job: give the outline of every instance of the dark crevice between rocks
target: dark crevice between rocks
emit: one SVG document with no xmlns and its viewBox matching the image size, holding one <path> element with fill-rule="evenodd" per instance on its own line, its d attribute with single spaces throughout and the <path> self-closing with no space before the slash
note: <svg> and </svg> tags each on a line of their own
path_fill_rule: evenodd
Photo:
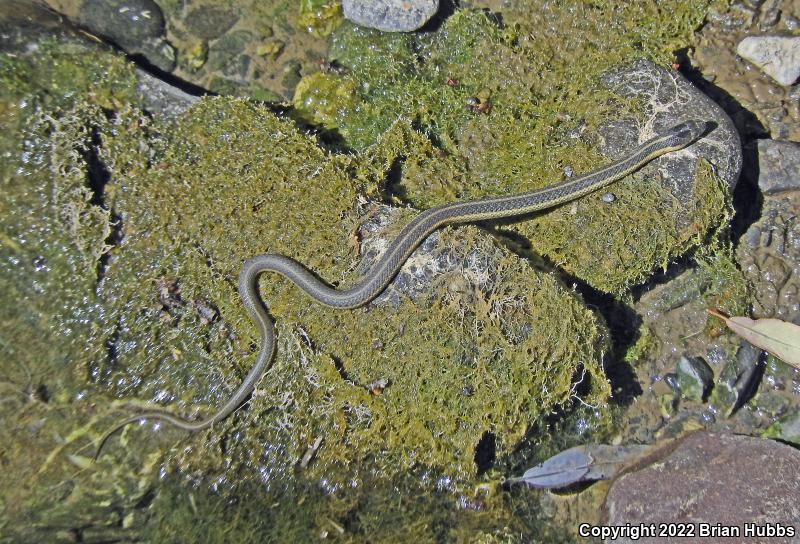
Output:
<svg viewBox="0 0 800 544">
<path fill-rule="evenodd" d="M 643 391 L 638 381 L 635 370 L 624 358 L 627 352 L 638 340 L 642 319 L 631 306 L 609 294 L 593 287 L 584 281 L 561 271 L 562 280 L 568 285 L 573 285 L 582 298 L 585 305 L 600 315 L 604 320 L 609 330 L 611 345 L 611 349 L 605 356 L 603 366 L 611 387 L 613 404 L 625 406 L 630 405 Z"/>
<path fill-rule="evenodd" d="M 392 197 L 396 198 L 408 205 L 407 199 L 408 195 L 406 190 L 402 183 L 403 177 L 403 166 L 407 158 L 404 156 L 398 156 L 393 159 L 392 163 L 386 172 L 382 183 L 379 189 L 384 204 L 393 205 Z"/>
<path fill-rule="evenodd" d="M 337 372 L 341 378 L 343 380 L 347 382 L 354 383 L 349 377 L 344 364 L 343 360 L 339 357 L 332 355 L 330 355 L 332 361 Z"/>
<path fill-rule="evenodd" d="M 636 301 L 640 300 L 643 296 L 658 286 L 666 284 L 675 279 L 688 270 L 695 268 L 695 260 L 696 250 L 692 250 L 671 260 L 664 269 L 655 269 L 648 278 L 646 282 L 631 287 L 630 291 L 632 299 Z"/>
<path fill-rule="evenodd" d="M 196 97 L 209 96 L 216 96 L 218 94 L 181 78 L 171 73 L 161 69 L 152 64 L 141 54 L 126 54 L 126 58 L 144 71 L 156 78 L 188 94 Z M 111 45 L 125 54 L 124 50 L 112 42 Z"/>
<path fill-rule="evenodd" d="M 79 37 L 91 36 L 94 45 L 100 42 L 106 47 L 124 54 L 128 60 L 147 73 L 179 89 L 188 94 L 195 96 L 215 95 L 215 93 L 176 76 L 153 65 L 142 54 L 130 54 L 121 46 L 107 37 L 98 35 L 81 23 L 73 20 L 43 3 L 31 3 L 43 9 L 53 17 L 57 18 L 58 24 Z"/>
<path fill-rule="evenodd" d="M 496 460 L 496 439 L 494 434 L 490 432 L 484 432 L 484 433 L 476 446 L 474 454 L 474 459 L 477 469 L 477 475 L 479 476 L 483 474 L 493 467 Z"/>
<path fill-rule="evenodd" d="M 759 175 L 757 149 L 757 139 L 770 137 L 769 133 L 754 114 L 741 105 L 732 95 L 704 78 L 701 72 L 691 64 L 688 54 L 688 47 L 675 51 L 676 62 L 679 72 L 697 88 L 718 105 L 731 119 L 739 135 L 742 145 L 742 169 L 739 181 L 734 189 L 732 197 L 735 214 L 731 222 L 731 239 L 735 247 L 741 235 L 761 216 L 763 198 L 758 188 L 758 179 Z"/>
<path fill-rule="evenodd" d="M 443 0 L 439 2 L 439 6 L 437 12 L 416 32 L 426 33 L 438 31 L 447 19 L 455 13 L 459 3 L 457 0 Z"/>
<path fill-rule="evenodd" d="M 109 232 L 104 241 L 105 249 L 99 257 L 96 266 L 96 285 L 99 286 L 105 276 L 111 255 L 111 249 L 118 246 L 121 242 L 123 237 L 123 224 L 122 217 L 106 202 L 106 187 L 111 179 L 111 174 L 105 164 L 100 157 L 99 151 L 103 145 L 101 131 L 96 127 L 92 127 L 88 144 L 84 149 L 80 150 L 81 155 L 86 164 L 86 184 L 91 192 L 90 205 L 98 207 L 109 212 Z M 106 112 L 106 116 L 114 115 L 110 112 Z"/>
</svg>

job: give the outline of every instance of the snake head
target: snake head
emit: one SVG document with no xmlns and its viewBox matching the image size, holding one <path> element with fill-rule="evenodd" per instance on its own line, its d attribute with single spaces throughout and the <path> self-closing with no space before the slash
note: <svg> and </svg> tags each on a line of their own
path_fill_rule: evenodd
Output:
<svg viewBox="0 0 800 544">
<path fill-rule="evenodd" d="M 714 128 L 712 122 L 692 120 L 688 120 L 666 130 L 662 135 L 668 138 L 669 147 L 676 150 L 687 146 L 694 142 Z"/>
</svg>

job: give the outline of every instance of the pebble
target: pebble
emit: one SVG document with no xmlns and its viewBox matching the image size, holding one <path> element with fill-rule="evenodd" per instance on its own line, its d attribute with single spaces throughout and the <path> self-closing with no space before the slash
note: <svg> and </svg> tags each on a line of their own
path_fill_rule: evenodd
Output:
<svg viewBox="0 0 800 544">
<path fill-rule="evenodd" d="M 616 196 L 612 193 L 604 193 L 601 198 L 604 203 L 612 203 L 616 200 Z"/>
<path fill-rule="evenodd" d="M 762 375 L 760 362 L 762 350 L 743 340 L 735 357 L 727 362 L 720 373 L 712 395 L 712 402 L 726 418 L 731 415 L 754 395 Z"/>
<path fill-rule="evenodd" d="M 152 0 L 86 0 L 81 7 L 79 19 L 92 33 L 112 41 L 128 53 L 141 54 L 154 66 L 165 71 L 170 71 L 175 68 L 176 58 L 175 51 L 165 38 L 165 19 L 159 6 Z"/>
<path fill-rule="evenodd" d="M 415 30 L 421 27 L 438 11 L 439 0 L 343 0 L 342 5 L 345 18 L 360 25 L 388 32 L 407 32 Z"/>
<path fill-rule="evenodd" d="M 706 397 L 713 383 L 713 371 L 702 357 L 690 357 L 682 356 L 679 361 L 677 368 L 677 380 L 681 391 L 684 396 L 690 400 L 701 401 Z"/>
<path fill-rule="evenodd" d="M 758 184 L 761 191 L 766 194 L 772 194 L 783 191 L 800 189 L 800 144 L 793 142 L 764 139 L 758 141 L 758 152 L 759 174 Z"/>
<path fill-rule="evenodd" d="M 765 73 L 781 85 L 788 87 L 794 83 L 800 76 L 800 37 L 768 36 L 751 36 L 742 40 L 737 47 L 737 54 L 757 66 Z"/>
<path fill-rule="evenodd" d="M 202 40 L 212 40 L 220 37 L 232 27 L 238 21 L 239 17 L 238 12 L 215 6 L 201 6 L 188 13 L 184 21 L 184 23 L 189 31 Z"/>
</svg>

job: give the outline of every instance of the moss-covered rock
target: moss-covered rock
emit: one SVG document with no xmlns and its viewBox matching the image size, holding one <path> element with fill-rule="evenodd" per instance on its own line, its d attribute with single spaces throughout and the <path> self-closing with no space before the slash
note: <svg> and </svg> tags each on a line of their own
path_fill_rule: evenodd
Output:
<svg viewBox="0 0 800 544">
<path fill-rule="evenodd" d="M 398 305 L 343 312 L 311 304 L 287 282 L 268 275 L 262 282 L 262 294 L 280 327 L 277 359 L 246 414 L 260 423 L 249 425 L 242 450 L 264 451 L 265 445 L 280 443 L 295 463 L 319 437 L 325 438 L 311 471 L 332 480 L 333 467 L 360 462 L 381 452 L 399 468 L 422 463 L 465 479 L 475 472 L 473 453 L 483 433 L 495 435 L 499 454 L 509 453 L 520 436 L 551 406 L 569 399 L 574 375 L 583 364 L 595 378 L 599 399 L 607 390 L 597 363 L 602 348 L 597 321 L 550 275 L 537 272 L 472 227 L 443 232 L 438 243 L 455 263 L 480 258 L 491 264 L 484 270 L 495 278 L 466 277 L 462 267 L 436 277 L 430 297 L 414 302 L 400 297 Z M 221 384 L 236 380 L 229 367 L 247 370 L 256 334 L 232 288 L 244 257 L 267 251 L 291 255 L 334 283 L 346 285 L 358 279 L 350 239 L 361 218 L 355 205 L 362 188 L 347 173 L 355 158 L 329 156 L 287 122 L 262 109 L 242 101 L 209 100 L 195 106 L 171 131 L 175 136 L 155 169 L 120 191 L 116 203 L 125 230 L 124 250 L 109 263 L 101 291 L 119 318 L 102 331 L 108 343 L 118 346 L 114 362 L 98 357 L 89 371 L 119 394 L 194 406 L 198 400 L 217 405 L 229 390 Z M 221 319 L 207 323 L 197 311 L 200 304 L 219 309 Z M 377 380 L 388 384 L 379 396 L 367 386 Z M 196 452 L 208 466 L 208 448 Z M 164 284 L 175 286 L 165 303 Z M 273 462 L 269 455 L 258 462 Z"/>
<path fill-rule="evenodd" d="M 90 462 L 91 442 L 132 405 L 168 404 L 171 411 L 198 417 L 222 403 L 252 362 L 258 336 L 238 297 L 235 280 L 244 258 L 269 250 L 294 256 L 334 284 L 356 282 L 360 257 L 353 250 L 353 239 L 375 246 L 377 235 L 388 239 L 413 212 L 397 211 L 381 231 L 353 236 L 370 218 L 361 205 L 364 195 L 379 195 L 378 182 L 397 160 L 397 142 L 404 141 L 407 162 L 423 171 L 434 167 L 435 147 L 405 121 L 394 136 L 356 156 L 331 155 L 287 120 L 247 101 L 217 98 L 200 101 L 173 122 L 149 119 L 138 110 L 132 69 L 115 56 L 56 44 L 26 59 L 4 56 L 4 150 L 3 236 L 4 290 L 11 298 L 4 306 L 3 332 L 13 364 L 12 401 L 1 405 L 12 425 L 3 429 L 3 455 L 12 465 L 13 504 L 2 521 L 20 530 L 23 519 L 33 520 L 43 535 L 71 538 L 114 538 L 142 530 L 187 531 L 160 494 L 181 493 L 177 477 L 164 487 L 153 477 L 179 473 L 235 501 L 287 502 L 271 518 L 275 530 L 338 531 L 344 524 L 352 534 L 370 535 L 390 517 L 385 508 L 400 493 L 409 513 L 399 513 L 386 539 L 402 536 L 432 540 L 481 532 L 489 540 L 528 523 L 503 494 L 472 493 L 477 479 L 476 451 L 483 442 L 491 457 L 507 456 L 526 431 L 576 395 L 578 379 L 589 403 L 603 403 L 609 392 L 599 364 L 605 345 L 602 323 L 552 274 L 538 271 L 474 227 L 447 229 L 433 237 L 410 267 L 436 250 L 451 266 L 413 298 L 398 287 L 393 302 L 344 313 L 312 304 L 289 283 L 271 275 L 262 279 L 261 292 L 278 324 L 277 360 L 245 408 L 207 433 L 192 435 L 127 427 L 96 465 Z M 51 94 L 62 71 L 87 82 L 70 95 Z M 476 514 L 453 519 L 453 497 L 475 502 Z M 218 504 L 216 498 L 198 490 L 193 509 Z M 435 492 L 440 495 L 416 505 L 415 496 Z M 59 70 L 36 72 L 39 64 L 58 66 Z M 418 525 L 403 523 L 411 511 Z"/>
</svg>

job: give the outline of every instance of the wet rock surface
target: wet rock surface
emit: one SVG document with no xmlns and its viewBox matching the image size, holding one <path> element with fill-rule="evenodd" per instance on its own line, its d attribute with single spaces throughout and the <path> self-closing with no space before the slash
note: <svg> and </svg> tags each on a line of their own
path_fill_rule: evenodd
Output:
<svg viewBox="0 0 800 544">
<path fill-rule="evenodd" d="M 782 193 L 764 198 L 761 216 L 744 234 L 737 250 L 737 261 L 754 288 L 755 303 L 753 309 L 755 317 L 773 317 L 800 324 L 800 219 L 797 212 L 800 201 L 800 195 L 793 193 Z"/>
<path fill-rule="evenodd" d="M 737 47 L 737 54 L 754 64 L 781 85 L 790 87 L 800 76 L 800 37 L 768 36 L 750 36 L 741 41 Z"/>
<path fill-rule="evenodd" d="M 759 189 L 765 194 L 771 194 L 789 190 L 800 190 L 800 143 L 785 141 L 765 139 L 761 139 L 757 141 L 759 175 L 758 180 Z"/>
<path fill-rule="evenodd" d="M 682 356 L 679 361 L 677 369 L 677 382 L 681 392 L 688 398 L 697 401 L 703 401 L 710 391 L 713 379 L 713 371 L 701 357 L 690 357 Z"/>
<path fill-rule="evenodd" d="M 697 432 L 687 436 L 651 455 L 651 461 L 644 467 L 632 470 L 615 480 L 606 498 L 607 522 L 612 525 L 663 523 L 663 522 L 738 526 L 744 538 L 744 524 L 793 526 L 795 536 L 767 539 L 771 542 L 799 542 L 800 518 L 797 509 L 797 498 L 800 494 L 800 451 L 779 442 L 748 437 L 713 433 Z M 637 542 L 684 542 L 679 537 L 665 538 L 642 538 Z M 621 542 L 633 542 L 629 538 Z M 758 538 L 744 539 L 754 541 Z"/>
<path fill-rule="evenodd" d="M 752 398 L 756 391 L 763 373 L 764 358 L 760 349 L 746 342 L 742 342 L 734 357 L 730 358 L 719 372 L 716 385 L 713 394 L 713 403 L 724 416 L 729 417 L 746 402 Z"/>
<path fill-rule="evenodd" d="M 415 30 L 423 26 L 437 11 L 439 0 L 343 0 L 342 5 L 345 18 L 360 25 L 388 32 L 406 32 Z"/>
<path fill-rule="evenodd" d="M 80 21 L 91 31 L 115 43 L 130 54 L 141 54 L 152 64 L 162 70 L 169 72 L 175 67 L 176 53 L 165 37 L 165 21 L 161 8 L 152 0 L 86 0 L 80 8 Z"/>
<path fill-rule="evenodd" d="M 236 10 L 219 6 L 207 5 L 190 10 L 183 21 L 187 30 L 202 40 L 210 40 L 217 39 L 228 31 L 238 20 L 240 16 Z"/>
<path fill-rule="evenodd" d="M 690 54 L 691 63 L 709 84 L 709 90 L 728 110 L 743 137 L 763 137 L 767 134 L 775 139 L 800 140 L 800 104 L 797 99 L 797 86 L 782 86 L 748 61 L 739 56 L 736 52 L 740 42 L 747 37 L 760 37 L 765 31 L 774 34 L 790 35 L 796 30 L 799 14 L 796 3 L 786 0 L 763 2 L 737 2 L 730 10 L 713 14 L 697 35 L 696 47 Z"/>
</svg>

